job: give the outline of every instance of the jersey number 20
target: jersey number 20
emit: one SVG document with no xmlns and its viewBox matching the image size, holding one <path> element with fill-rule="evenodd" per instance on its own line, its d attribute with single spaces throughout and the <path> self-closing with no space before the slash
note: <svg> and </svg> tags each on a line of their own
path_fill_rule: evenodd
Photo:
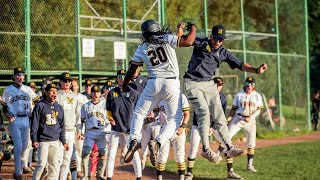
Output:
<svg viewBox="0 0 320 180">
<path fill-rule="evenodd" d="M 168 59 L 164 49 L 163 47 L 159 47 L 155 50 L 148 51 L 148 55 L 150 58 L 151 64 L 154 66 L 156 66 L 160 64 L 160 62 L 167 62 Z"/>
</svg>

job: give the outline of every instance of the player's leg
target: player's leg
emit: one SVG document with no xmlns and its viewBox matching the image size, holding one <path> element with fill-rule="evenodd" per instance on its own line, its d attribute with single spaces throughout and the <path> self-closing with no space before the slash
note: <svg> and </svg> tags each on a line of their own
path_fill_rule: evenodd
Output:
<svg viewBox="0 0 320 180">
<path fill-rule="evenodd" d="M 163 179 L 163 175 L 165 170 L 166 163 L 169 155 L 170 149 L 170 140 L 166 141 L 168 142 L 163 143 L 163 144 L 159 150 L 159 153 L 157 157 L 157 160 L 153 162 L 154 161 L 151 161 L 154 166 L 156 167 L 157 171 L 157 180 L 161 180 Z"/>
<path fill-rule="evenodd" d="M 41 142 L 39 143 L 38 152 L 38 160 L 37 164 L 33 173 L 33 178 L 31 179 L 40 179 L 41 176 L 43 171 L 46 166 L 48 158 L 49 153 L 50 143 L 48 142 Z"/>
<path fill-rule="evenodd" d="M 90 130 L 87 130 L 85 134 L 85 137 L 82 150 L 82 161 L 83 167 L 84 179 L 89 179 L 90 177 L 90 171 L 89 164 L 90 154 L 92 150 L 93 146 L 95 142 L 92 133 L 90 133 Z"/>
<path fill-rule="evenodd" d="M 111 179 L 113 175 L 115 160 L 116 155 L 118 147 L 119 142 L 119 138 L 121 135 L 121 133 L 116 131 L 111 130 L 110 139 L 109 147 L 108 152 L 107 169 L 107 178 L 111 180 Z"/>
<path fill-rule="evenodd" d="M 179 136 L 175 134 L 171 139 L 171 143 L 173 147 L 175 156 L 175 161 L 177 162 L 178 168 L 179 179 L 182 180 L 186 179 L 185 178 L 185 171 L 186 167 L 185 162 L 185 147 L 186 135 L 184 131 L 180 136 Z"/>
<path fill-rule="evenodd" d="M 135 151 L 133 158 L 133 162 L 134 172 L 137 180 L 141 180 L 142 176 L 142 170 L 140 156 L 138 151 Z M 128 142 L 130 137 L 128 135 L 124 134 L 123 135 L 127 142 Z"/>
<path fill-rule="evenodd" d="M 106 166 L 107 160 L 107 134 L 103 133 L 105 132 L 100 132 L 100 134 L 98 138 L 97 136 L 96 143 L 97 145 L 99 150 L 99 154 L 100 158 L 99 158 L 97 174 L 97 179 L 105 179 L 104 173 L 105 173 Z"/>
<path fill-rule="evenodd" d="M 30 138 L 30 134 L 28 132 L 28 142 L 27 147 L 25 151 L 25 153 L 24 153 L 22 158 L 24 163 L 23 168 L 23 173 L 26 174 L 32 173 L 32 169 L 31 171 L 32 165 L 30 160 L 29 162 L 30 156 L 31 155 L 32 157 L 32 143 Z"/>
<path fill-rule="evenodd" d="M 253 165 L 254 152 L 256 144 L 256 123 L 255 119 L 251 119 L 251 121 L 247 123 L 245 127 L 244 128 L 246 133 L 247 143 L 248 150 L 247 159 L 247 170 L 253 172 L 257 172 L 257 171 Z"/>
<path fill-rule="evenodd" d="M 25 172 L 26 173 L 30 173 L 32 172 L 31 169 L 27 168 L 28 167 L 24 168 L 26 165 L 27 167 L 28 157 L 30 149 L 28 151 L 28 145 L 30 138 L 30 131 L 29 127 L 30 123 L 29 122 L 29 118 L 27 117 L 25 118 L 23 118 L 21 129 L 22 148 L 21 157 L 21 166 Z"/>
<path fill-rule="evenodd" d="M 69 172 L 71 156 L 72 156 L 73 150 L 75 139 L 75 133 L 72 131 L 66 131 L 65 133 L 66 141 L 67 145 L 68 143 L 69 149 L 68 151 L 64 150 L 64 153 L 62 163 L 60 169 L 59 178 L 60 180 L 64 180 L 67 179 L 68 172 Z"/>
<path fill-rule="evenodd" d="M 58 140 L 56 141 L 54 141 L 50 142 L 49 150 L 48 155 L 48 178 L 46 179 L 53 179 L 58 175 L 59 171 L 57 170 L 58 166 L 58 160 L 60 149 L 61 145 L 60 147 L 61 142 Z"/>
<path fill-rule="evenodd" d="M 193 177 L 193 173 L 192 171 L 195 163 L 196 157 L 198 150 L 201 138 L 200 137 L 198 129 L 198 126 L 193 125 L 192 128 L 190 138 L 190 145 L 188 155 L 188 160 L 187 173 L 186 178 L 187 180 L 191 180 Z"/>
<path fill-rule="evenodd" d="M 206 87 L 208 86 L 206 82 L 196 82 L 186 79 L 185 81 L 185 85 L 186 95 L 193 108 L 197 115 L 199 133 L 202 141 L 203 147 L 203 151 L 202 156 L 209 160 L 213 158 L 212 157 L 216 154 L 210 149 L 209 143 L 209 139 L 208 132 L 209 134 L 210 116 L 209 105 L 205 95 L 206 95 L 204 89 L 209 88 L 215 88 L 213 87 Z M 207 95 L 210 97 L 213 95 Z M 210 93 L 213 94 L 213 92 Z"/>
<path fill-rule="evenodd" d="M 12 138 L 14 147 L 14 163 L 15 165 L 14 176 L 19 178 L 19 176 L 21 176 L 22 169 L 21 164 L 22 143 L 22 138 L 21 129 L 23 118 L 19 117 L 17 117 L 13 122 L 9 123 L 8 128 L 10 134 Z"/>
<path fill-rule="evenodd" d="M 82 171 L 82 156 L 81 158 L 82 151 L 84 140 L 82 139 L 77 139 L 77 137 L 75 141 L 76 155 L 77 167 L 77 171 L 78 177 L 82 177 L 83 176 Z"/>
<path fill-rule="evenodd" d="M 151 140 L 152 134 L 152 130 L 150 124 L 145 124 L 142 129 L 141 147 L 141 151 L 140 155 L 142 167 L 142 169 L 144 169 L 147 155 L 149 152 L 148 146 L 148 142 Z"/>
<path fill-rule="evenodd" d="M 125 163 L 130 163 L 133 158 L 134 153 L 139 149 L 140 145 L 141 136 L 141 132 L 144 120 L 144 119 L 147 115 L 147 113 L 151 110 L 160 102 L 160 96 L 159 98 L 157 94 L 158 94 L 159 88 L 156 87 L 156 81 L 158 80 L 154 79 L 156 80 L 149 80 L 137 103 L 133 113 L 133 116 L 131 124 L 130 133 L 130 140 L 129 147 L 124 159 Z"/>
<path fill-rule="evenodd" d="M 76 146 L 74 143 L 73 148 L 73 150 L 70 162 L 70 169 L 72 180 L 76 180 L 77 178 L 77 159 L 76 150 Z"/>
</svg>

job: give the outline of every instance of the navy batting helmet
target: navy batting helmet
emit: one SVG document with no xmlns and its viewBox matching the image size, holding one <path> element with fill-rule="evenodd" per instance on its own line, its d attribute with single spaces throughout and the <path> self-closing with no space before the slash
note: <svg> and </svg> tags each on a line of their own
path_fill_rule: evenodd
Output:
<svg viewBox="0 0 320 180">
<path fill-rule="evenodd" d="M 146 21 L 142 23 L 141 28 L 142 34 L 147 33 L 155 33 L 161 31 L 161 28 L 160 23 L 159 25 L 156 21 L 152 20 L 146 20 Z"/>
</svg>

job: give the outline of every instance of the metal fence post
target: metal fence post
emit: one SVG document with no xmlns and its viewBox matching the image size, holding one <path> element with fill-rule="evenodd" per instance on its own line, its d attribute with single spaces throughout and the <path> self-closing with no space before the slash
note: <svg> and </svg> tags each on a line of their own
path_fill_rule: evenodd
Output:
<svg viewBox="0 0 320 180">
<path fill-rule="evenodd" d="M 25 13 L 25 49 L 25 54 L 24 52 L 25 58 L 25 67 L 27 75 L 26 80 L 28 83 L 31 79 L 31 72 L 30 53 L 30 42 L 31 38 L 30 17 L 30 0 L 26 0 L 24 1 Z"/>
</svg>

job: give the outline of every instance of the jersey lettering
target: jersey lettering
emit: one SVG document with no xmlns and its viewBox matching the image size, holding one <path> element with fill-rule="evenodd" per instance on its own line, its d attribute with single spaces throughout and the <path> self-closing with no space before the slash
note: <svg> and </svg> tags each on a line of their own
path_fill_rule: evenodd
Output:
<svg viewBox="0 0 320 180">
<path fill-rule="evenodd" d="M 156 66 L 160 64 L 160 62 L 167 62 L 168 60 L 168 58 L 163 47 L 161 46 L 159 47 L 154 51 L 155 50 L 148 51 L 148 55 L 150 58 L 150 59 L 152 66 Z"/>
</svg>

